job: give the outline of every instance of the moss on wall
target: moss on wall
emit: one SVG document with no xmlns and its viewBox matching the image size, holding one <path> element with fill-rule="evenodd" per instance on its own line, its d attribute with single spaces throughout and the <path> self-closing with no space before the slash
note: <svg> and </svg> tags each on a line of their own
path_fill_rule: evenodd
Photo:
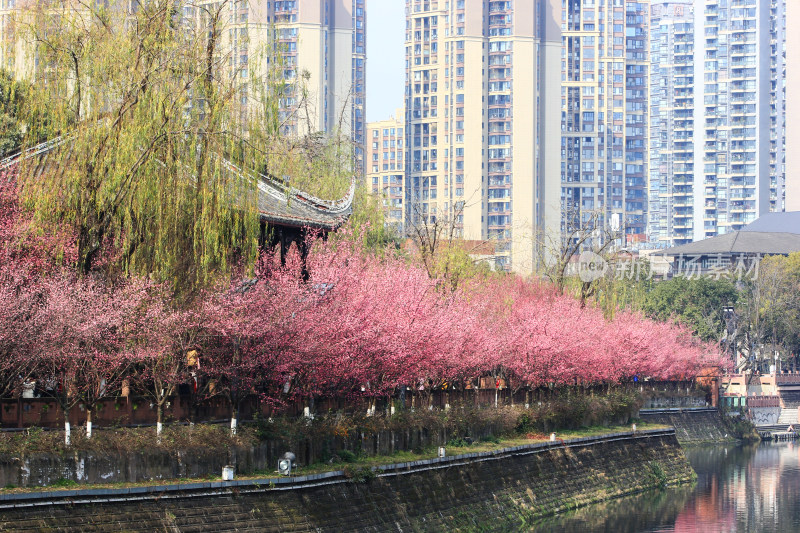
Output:
<svg viewBox="0 0 800 533">
<path fill-rule="evenodd" d="M 758 436 L 753 427 L 748 421 L 739 417 L 732 417 L 717 409 L 705 409 L 687 410 L 657 410 L 650 412 L 644 410 L 640 411 L 640 418 L 649 423 L 668 425 L 675 428 L 677 438 L 681 444 L 696 444 L 722 442 L 730 442 L 738 440 L 757 440 Z"/>
</svg>

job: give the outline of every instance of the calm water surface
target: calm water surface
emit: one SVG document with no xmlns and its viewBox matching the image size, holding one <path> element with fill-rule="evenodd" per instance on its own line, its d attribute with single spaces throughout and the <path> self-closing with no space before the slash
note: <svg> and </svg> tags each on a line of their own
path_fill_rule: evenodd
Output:
<svg viewBox="0 0 800 533">
<path fill-rule="evenodd" d="M 692 533 L 762 532 L 800 532 L 800 443 L 765 443 L 759 445 L 686 448 L 686 455 L 698 475 L 697 484 L 648 493 L 590 506 L 537 524 L 534 531 L 597 532 L 669 532 Z"/>
</svg>

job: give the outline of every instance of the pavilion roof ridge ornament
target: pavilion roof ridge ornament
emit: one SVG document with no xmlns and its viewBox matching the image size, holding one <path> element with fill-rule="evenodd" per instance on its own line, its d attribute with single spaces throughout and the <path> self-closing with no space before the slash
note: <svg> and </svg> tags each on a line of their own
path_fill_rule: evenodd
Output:
<svg viewBox="0 0 800 533">
<path fill-rule="evenodd" d="M 347 221 L 352 212 L 352 204 L 355 192 L 356 178 L 352 176 L 350 187 L 347 194 L 338 200 L 323 200 L 311 194 L 293 187 L 275 177 L 240 168 L 225 158 L 222 163 L 228 170 L 242 176 L 249 172 L 251 177 L 257 177 L 258 191 L 258 209 L 260 218 L 269 224 L 296 227 L 308 227 L 328 231 L 336 230 Z M 74 136 L 60 136 L 16 153 L 0 160 L 0 170 L 7 170 L 21 161 L 42 156 L 62 146 L 74 138 Z"/>
<path fill-rule="evenodd" d="M 351 177 L 351 183 L 347 194 L 343 197 L 337 200 L 324 200 L 304 191 L 298 189 L 271 175 L 266 175 L 260 172 L 250 171 L 253 174 L 257 174 L 258 179 L 259 189 L 264 192 L 270 194 L 278 193 L 281 197 L 299 200 L 311 207 L 332 214 L 343 214 L 347 212 L 351 209 L 355 191 L 356 181 L 355 177 Z M 226 159 L 223 163 L 234 171 L 244 175 L 246 171 Z"/>
<path fill-rule="evenodd" d="M 73 138 L 72 137 L 64 138 L 62 135 L 38 144 L 26 149 L 18 151 L 0 160 L 0 170 L 4 170 L 8 169 L 22 160 L 37 156 L 50 151 L 62 145 Z"/>
</svg>

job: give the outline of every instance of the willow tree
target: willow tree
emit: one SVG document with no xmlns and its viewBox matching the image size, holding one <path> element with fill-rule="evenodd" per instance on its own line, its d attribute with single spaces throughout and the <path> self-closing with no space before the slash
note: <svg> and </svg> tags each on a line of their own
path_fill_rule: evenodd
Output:
<svg viewBox="0 0 800 533">
<path fill-rule="evenodd" d="M 31 158 L 21 169 L 22 196 L 44 229 L 49 223 L 74 227 L 78 251 L 77 269 L 84 274 L 98 268 L 122 270 L 172 281 L 179 290 L 192 289 L 229 270 L 238 258 L 245 265 L 253 263 L 257 249 L 258 223 L 256 209 L 257 183 L 232 171 L 224 159 L 236 145 L 242 114 L 236 62 L 229 60 L 238 52 L 237 44 L 226 39 L 229 3 L 192 4 L 167 0 L 155 0 L 138 3 L 62 3 L 57 8 L 41 2 L 21 15 L 29 40 L 35 44 L 36 65 L 33 71 L 34 96 L 28 100 L 27 115 L 34 118 L 47 110 L 50 131 L 61 133 L 63 144 L 50 154 L 46 166 Z"/>
</svg>

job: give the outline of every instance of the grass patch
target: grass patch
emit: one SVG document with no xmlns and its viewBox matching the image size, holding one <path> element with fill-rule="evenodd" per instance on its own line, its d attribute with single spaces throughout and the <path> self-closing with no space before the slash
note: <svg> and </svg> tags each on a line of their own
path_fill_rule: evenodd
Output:
<svg viewBox="0 0 800 533">
<path fill-rule="evenodd" d="M 73 480 L 64 478 L 62 477 L 53 482 L 50 486 L 52 488 L 58 488 L 62 489 L 73 488 L 79 485 Z"/>
</svg>

